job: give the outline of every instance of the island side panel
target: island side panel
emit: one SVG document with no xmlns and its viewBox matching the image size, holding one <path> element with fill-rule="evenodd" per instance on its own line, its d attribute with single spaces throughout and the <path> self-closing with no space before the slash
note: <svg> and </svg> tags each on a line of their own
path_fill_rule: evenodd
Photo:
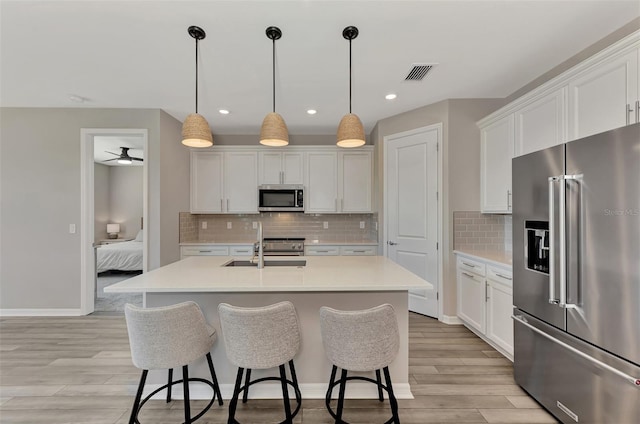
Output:
<svg viewBox="0 0 640 424">
<path fill-rule="evenodd" d="M 399 398 L 412 398 L 409 387 L 408 360 L 409 353 L 408 338 L 408 291 L 359 291 L 357 292 L 302 292 L 204 293 L 146 293 L 147 307 L 163 306 L 191 300 L 199 304 L 209 323 L 215 327 L 218 337 L 211 353 L 224 398 L 230 398 L 236 374 L 237 368 L 227 360 L 217 309 L 220 303 L 249 307 L 264 306 L 286 300 L 291 301 L 296 308 L 301 334 L 301 344 L 299 353 L 294 359 L 297 375 L 304 398 L 324 398 L 331 370 L 331 365 L 326 358 L 320 333 L 319 312 L 320 307 L 327 306 L 343 310 L 354 310 L 370 308 L 385 303 L 391 304 L 396 311 L 400 334 L 400 349 L 397 357 L 389 367 L 396 394 Z M 353 382 L 348 386 L 346 394 L 350 398 L 361 397 L 377 398 L 377 392 L 374 385 Z M 277 397 L 280 392 L 279 383 L 269 388 L 266 384 L 252 387 L 251 397 Z M 190 366 L 190 376 L 209 377 L 206 361 L 200 360 Z M 166 373 L 158 371 L 150 374 L 148 381 L 152 384 L 166 383 Z M 276 370 L 252 370 L 252 378 L 278 374 Z"/>
</svg>

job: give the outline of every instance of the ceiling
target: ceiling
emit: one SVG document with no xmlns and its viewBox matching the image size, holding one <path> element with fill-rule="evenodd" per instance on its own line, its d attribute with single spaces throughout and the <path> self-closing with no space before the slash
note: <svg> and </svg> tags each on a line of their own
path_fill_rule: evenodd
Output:
<svg viewBox="0 0 640 424">
<path fill-rule="evenodd" d="M 199 25 L 208 35 L 200 44 L 199 112 L 205 116 L 215 134 L 257 134 L 264 116 L 272 110 L 271 42 L 265 35 L 266 26 L 279 26 L 284 35 L 276 43 L 276 109 L 284 118 L 291 134 L 333 134 L 341 117 L 348 112 L 349 72 L 348 41 L 341 36 L 344 27 L 355 24 L 361 33 L 353 42 L 353 112 L 360 116 L 368 133 L 378 120 L 448 98 L 503 98 L 640 15 L 640 0 L 473 1 L 239 1 L 1 1 L 0 6 L 0 105 L 9 107 L 160 108 L 181 121 L 195 109 L 195 41 L 186 33 L 189 25 Z M 414 63 L 437 64 L 422 82 L 404 82 L 405 77 Z M 387 93 L 397 93 L 396 100 L 384 100 Z M 319 111 L 314 116 L 305 113 L 310 107 Z M 222 108 L 230 110 L 228 116 L 217 113 Z"/>
<path fill-rule="evenodd" d="M 130 164 L 119 164 L 117 160 L 110 160 L 118 157 L 121 152 L 121 147 L 126 147 L 130 149 L 128 153 L 130 157 L 144 158 L 144 141 L 142 136 L 96 136 L 94 138 L 94 162 L 103 164 L 109 166 L 143 166 L 143 161 L 134 161 Z M 117 155 L 110 154 L 109 152 L 116 153 Z"/>
</svg>

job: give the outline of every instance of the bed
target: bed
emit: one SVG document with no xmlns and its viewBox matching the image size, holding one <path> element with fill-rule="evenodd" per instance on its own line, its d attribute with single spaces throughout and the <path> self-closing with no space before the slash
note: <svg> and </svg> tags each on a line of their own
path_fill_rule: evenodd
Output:
<svg viewBox="0 0 640 424">
<path fill-rule="evenodd" d="M 96 250 L 96 272 L 99 273 L 109 270 L 130 271 L 138 271 L 143 269 L 143 245 L 141 237 L 138 242 L 138 237 L 131 241 L 110 244 L 99 246 Z"/>
</svg>

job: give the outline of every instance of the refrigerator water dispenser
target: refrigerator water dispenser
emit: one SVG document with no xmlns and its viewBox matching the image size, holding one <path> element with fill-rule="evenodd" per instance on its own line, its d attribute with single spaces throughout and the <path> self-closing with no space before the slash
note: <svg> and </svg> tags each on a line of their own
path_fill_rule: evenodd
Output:
<svg viewBox="0 0 640 424">
<path fill-rule="evenodd" d="M 525 221 L 525 264 L 528 269 L 548 274 L 549 272 L 549 225 L 548 221 Z"/>
</svg>

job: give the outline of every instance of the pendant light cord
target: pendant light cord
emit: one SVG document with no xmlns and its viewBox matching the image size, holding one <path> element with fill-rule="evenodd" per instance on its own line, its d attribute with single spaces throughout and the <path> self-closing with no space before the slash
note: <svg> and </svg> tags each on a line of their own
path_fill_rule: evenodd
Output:
<svg viewBox="0 0 640 424">
<path fill-rule="evenodd" d="M 195 47 L 196 45 L 195 60 L 196 61 L 195 66 L 196 71 L 195 74 L 196 77 L 195 82 L 195 112 L 197 115 L 198 111 L 198 40 L 196 37 Z"/>
<path fill-rule="evenodd" d="M 273 38 L 272 41 L 272 77 L 273 99 L 273 112 L 275 113 L 276 108 L 276 104 L 275 75 L 275 38 Z"/>
<path fill-rule="evenodd" d="M 349 39 L 349 113 L 353 112 L 352 111 L 352 41 L 353 40 Z"/>
</svg>

